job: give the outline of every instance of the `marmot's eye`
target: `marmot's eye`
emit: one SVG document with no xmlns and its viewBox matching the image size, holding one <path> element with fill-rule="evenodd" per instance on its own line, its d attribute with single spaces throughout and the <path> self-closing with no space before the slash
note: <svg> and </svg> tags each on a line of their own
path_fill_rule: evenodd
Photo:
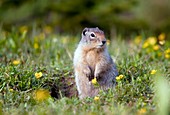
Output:
<svg viewBox="0 0 170 115">
<path fill-rule="evenodd" d="M 93 38 L 95 37 L 95 34 L 93 33 L 92 32 L 90 36 Z"/>
</svg>

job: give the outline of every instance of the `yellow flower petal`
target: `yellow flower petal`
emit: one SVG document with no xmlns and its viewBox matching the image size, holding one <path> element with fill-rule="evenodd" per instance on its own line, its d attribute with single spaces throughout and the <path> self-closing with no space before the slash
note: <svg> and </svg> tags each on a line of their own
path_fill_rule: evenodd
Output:
<svg viewBox="0 0 170 115">
<path fill-rule="evenodd" d="M 96 101 L 98 101 L 100 98 L 97 96 L 95 96 L 94 99 Z"/>
<path fill-rule="evenodd" d="M 42 77 L 42 72 L 36 72 L 35 75 L 36 78 L 38 79 Z"/>
<path fill-rule="evenodd" d="M 121 74 L 121 75 L 118 76 L 120 77 L 121 79 L 125 76 Z"/>
<path fill-rule="evenodd" d="M 160 47 L 158 46 L 160 45 L 154 45 L 153 48 L 156 52 L 157 49 L 158 51 Z"/>
<path fill-rule="evenodd" d="M 20 60 L 15 60 L 11 63 L 13 63 L 13 65 L 17 65 L 20 64 Z"/>
<path fill-rule="evenodd" d="M 167 54 L 170 53 L 170 49 L 169 47 L 166 51 L 165 49 L 165 53 Z"/>
<path fill-rule="evenodd" d="M 120 77 L 118 76 L 117 75 L 116 80 L 120 80 Z"/>
<path fill-rule="evenodd" d="M 34 43 L 34 49 L 38 49 L 39 47 L 38 43 Z"/>
<path fill-rule="evenodd" d="M 170 58 L 170 54 L 165 54 L 165 58 L 168 59 Z"/>
<path fill-rule="evenodd" d="M 149 37 L 147 40 L 150 45 L 155 45 L 157 41 L 156 37 Z"/>
<path fill-rule="evenodd" d="M 122 75 L 117 76 L 116 79 L 117 80 L 119 80 L 123 78 L 125 76 L 121 74 Z"/>
<path fill-rule="evenodd" d="M 158 37 L 158 40 L 161 41 L 165 40 L 165 33 L 161 33 Z"/>
<path fill-rule="evenodd" d="M 156 75 L 157 70 L 151 70 L 150 74 L 154 75 L 155 73 Z"/>
<path fill-rule="evenodd" d="M 145 41 L 142 47 L 143 48 L 147 48 L 149 45 L 150 44 L 146 41 Z"/>
<path fill-rule="evenodd" d="M 107 40 L 107 45 L 110 45 L 110 40 Z"/>
<path fill-rule="evenodd" d="M 97 81 L 96 76 L 93 80 L 92 78 L 92 84 L 97 84 Z"/>
<path fill-rule="evenodd" d="M 143 108 L 139 110 L 138 113 L 140 115 L 145 114 L 146 113 L 146 109 L 144 108 Z"/>
<path fill-rule="evenodd" d="M 15 91 L 13 89 L 9 89 L 10 93 L 11 92 Z"/>
</svg>

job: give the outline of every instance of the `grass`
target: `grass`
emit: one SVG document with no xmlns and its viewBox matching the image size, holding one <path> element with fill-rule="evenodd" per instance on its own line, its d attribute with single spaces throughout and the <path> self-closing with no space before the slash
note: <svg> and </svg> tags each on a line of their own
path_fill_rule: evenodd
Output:
<svg viewBox="0 0 170 115">
<path fill-rule="evenodd" d="M 42 29 L 30 28 L 26 26 L 18 28 L 14 28 L 9 32 L 2 29 L 0 31 L 0 114 L 56 114 L 89 114 L 93 115 L 98 114 L 120 114 L 124 115 L 133 114 L 169 114 L 170 101 L 169 99 L 170 93 L 169 89 L 170 85 L 170 51 L 167 49 L 170 48 L 170 43 L 167 37 L 163 34 L 152 37 L 146 33 L 136 37 L 133 34 L 128 41 L 122 39 L 120 36 L 107 42 L 108 43 L 109 51 L 114 60 L 117 65 L 118 70 L 121 77 L 117 78 L 117 84 L 114 90 L 110 90 L 107 92 L 100 92 L 98 99 L 90 98 L 82 100 L 78 99 L 74 81 L 73 66 L 72 61 L 73 57 L 73 53 L 80 39 L 80 35 L 75 36 L 67 35 L 61 35 L 54 33 L 50 27 L 45 27 Z"/>
</svg>

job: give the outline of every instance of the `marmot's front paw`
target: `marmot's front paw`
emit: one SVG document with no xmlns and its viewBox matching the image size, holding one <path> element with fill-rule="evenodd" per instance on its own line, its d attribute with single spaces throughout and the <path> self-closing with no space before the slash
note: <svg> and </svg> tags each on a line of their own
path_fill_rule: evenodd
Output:
<svg viewBox="0 0 170 115">
<path fill-rule="evenodd" d="M 94 77 L 93 75 L 89 75 L 91 76 L 88 76 L 89 81 L 93 81 L 91 80 L 95 78 Z"/>
<path fill-rule="evenodd" d="M 88 66 L 87 65 L 83 71 L 85 75 L 86 75 L 90 82 L 94 77 L 92 74 L 92 71 L 90 67 Z"/>
<path fill-rule="evenodd" d="M 95 75 L 95 76 L 98 81 L 101 77 L 101 76 L 99 73 Z"/>
<path fill-rule="evenodd" d="M 95 76 L 97 80 L 97 81 L 101 81 L 102 80 L 104 75 L 105 75 L 105 73 L 101 71 L 97 71 L 95 72 Z"/>
</svg>

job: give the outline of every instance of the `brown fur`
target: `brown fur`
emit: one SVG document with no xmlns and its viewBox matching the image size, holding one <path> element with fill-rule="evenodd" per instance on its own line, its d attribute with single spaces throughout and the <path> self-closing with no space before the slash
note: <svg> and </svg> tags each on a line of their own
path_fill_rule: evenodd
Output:
<svg viewBox="0 0 170 115">
<path fill-rule="evenodd" d="M 80 98 L 89 97 L 91 97 L 97 95 L 100 89 L 102 89 L 106 90 L 109 88 L 110 88 L 114 87 L 115 79 L 115 78 L 118 74 L 116 67 L 111 58 L 108 52 L 106 44 L 106 39 L 103 31 L 102 31 L 98 28 L 85 28 L 82 33 L 82 38 L 75 52 L 74 57 L 74 61 L 75 79 Z M 95 88 L 91 81 L 95 76 L 100 86 L 99 88 Z"/>
</svg>

